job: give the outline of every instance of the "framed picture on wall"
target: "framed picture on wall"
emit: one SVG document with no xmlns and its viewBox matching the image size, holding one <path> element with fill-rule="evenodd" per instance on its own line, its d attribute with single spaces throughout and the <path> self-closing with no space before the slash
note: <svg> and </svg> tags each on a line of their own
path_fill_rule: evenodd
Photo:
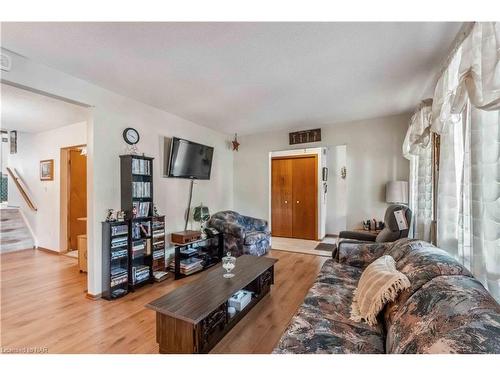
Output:
<svg viewBox="0 0 500 375">
<path fill-rule="evenodd" d="M 54 176 L 54 161 L 55 160 L 52 159 L 48 160 L 44 160 L 40 161 L 40 180 L 44 181 L 48 181 L 53 180 Z"/>
</svg>

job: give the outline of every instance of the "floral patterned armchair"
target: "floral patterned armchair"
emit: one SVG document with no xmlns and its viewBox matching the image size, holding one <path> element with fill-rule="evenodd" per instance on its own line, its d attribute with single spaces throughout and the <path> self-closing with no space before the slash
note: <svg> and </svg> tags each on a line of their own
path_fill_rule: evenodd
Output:
<svg viewBox="0 0 500 375">
<path fill-rule="evenodd" d="M 241 215 L 234 211 L 222 211 L 213 215 L 207 223 L 207 227 L 211 227 L 216 229 L 224 234 L 224 252 L 230 252 L 235 256 L 246 254 L 261 256 L 266 254 L 270 248 L 270 233 L 267 221 L 247 216 Z"/>
</svg>

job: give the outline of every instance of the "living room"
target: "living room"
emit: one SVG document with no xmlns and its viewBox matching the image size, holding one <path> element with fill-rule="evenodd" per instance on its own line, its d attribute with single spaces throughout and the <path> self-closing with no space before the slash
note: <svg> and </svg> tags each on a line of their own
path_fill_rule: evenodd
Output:
<svg viewBox="0 0 500 375">
<path fill-rule="evenodd" d="M 7 178 L 9 199 L 1 208 L 19 210 L 27 227 L 33 220 L 41 224 L 33 233 L 33 246 L 8 252 L 0 251 L 2 352 L 40 354 L 163 354 L 182 362 L 175 354 L 398 354 L 445 353 L 500 354 L 498 176 L 499 97 L 498 92 L 500 25 L 492 21 L 421 22 L 239 22 L 229 14 L 227 22 L 147 22 L 125 22 L 13 22 L 2 19 L 2 130 L 6 130 L 7 166 L 18 174 Z M 64 159 L 56 158 L 51 170 L 56 180 L 41 180 L 45 139 L 16 138 L 16 150 L 12 153 L 15 125 L 5 125 L 9 110 L 8 94 L 12 89 L 85 108 L 84 140 L 54 145 L 57 150 L 71 146 L 86 158 L 85 245 L 84 270 L 79 259 L 66 256 L 67 232 L 47 233 L 46 209 L 65 222 L 65 203 L 45 193 L 63 187 Z M 11 232 L 2 210 L 2 238 Z M 42 153 L 27 153 L 35 144 Z"/>
</svg>

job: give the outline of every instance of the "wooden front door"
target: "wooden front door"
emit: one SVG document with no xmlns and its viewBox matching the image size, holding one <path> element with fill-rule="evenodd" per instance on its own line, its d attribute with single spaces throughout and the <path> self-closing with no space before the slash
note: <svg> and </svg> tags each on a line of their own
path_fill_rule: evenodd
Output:
<svg viewBox="0 0 500 375">
<path fill-rule="evenodd" d="M 69 161 L 70 165 L 69 172 L 70 179 L 69 184 L 69 211 L 68 209 L 69 219 L 68 221 L 69 225 L 69 240 L 71 250 L 77 250 L 77 235 L 86 234 L 86 220 L 82 220 L 82 217 L 86 219 L 87 213 L 87 197 L 86 164 L 86 155 L 81 155 L 81 151 L 77 149 L 73 150 L 70 150 Z"/>
<path fill-rule="evenodd" d="M 273 236 L 298 238 L 315 240 L 318 238 L 317 231 L 317 211 L 318 188 L 317 155 L 306 155 L 308 156 L 293 157 L 273 158 L 271 164 L 272 168 L 271 201 L 271 218 L 272 232 Z"/>
<path fill-rule="evenodd" d="M 272 162 L 272 210 L 271 208 L 272 233 L 274 236 L 285 237 L 293 237 L 292 227 L 293 219 L 292 210 L 293 206 L 292 201 L 292 159 L 273 159 Z"/>
<path fill-rule="evenodd" d="M 304 157 L 293 159 L 293 225 L 293 236 L 296 238 L 317 240 L 317 193 L 317 167 L 316 156 L 313 157 Z"/>
</svg>

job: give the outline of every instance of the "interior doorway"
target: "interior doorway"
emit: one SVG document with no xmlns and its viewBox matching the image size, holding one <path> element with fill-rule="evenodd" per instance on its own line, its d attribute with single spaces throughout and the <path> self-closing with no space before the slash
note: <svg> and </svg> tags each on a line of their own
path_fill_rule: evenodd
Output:
<svg viewBox="0 0 500 375">
<path fill-rule="evenodd" d="M 318 157 L 314 154 L 305 154 L 307 155 L 293 156 L 273 157 L 271 161 L 271 212 L 272 236 L 314 240 L 318 240 Z"/>
<path fill-rule="evenodd" d="M 79 259 L 79 268 L 81 272 L 87 272 L 87 235 L 86 231 L 87 225 L 87 166 L 86 145 L 79 145 L 61 149 L 61 239 L 61 243 L 66 243 L 66 254 Z"/>
</svg>

